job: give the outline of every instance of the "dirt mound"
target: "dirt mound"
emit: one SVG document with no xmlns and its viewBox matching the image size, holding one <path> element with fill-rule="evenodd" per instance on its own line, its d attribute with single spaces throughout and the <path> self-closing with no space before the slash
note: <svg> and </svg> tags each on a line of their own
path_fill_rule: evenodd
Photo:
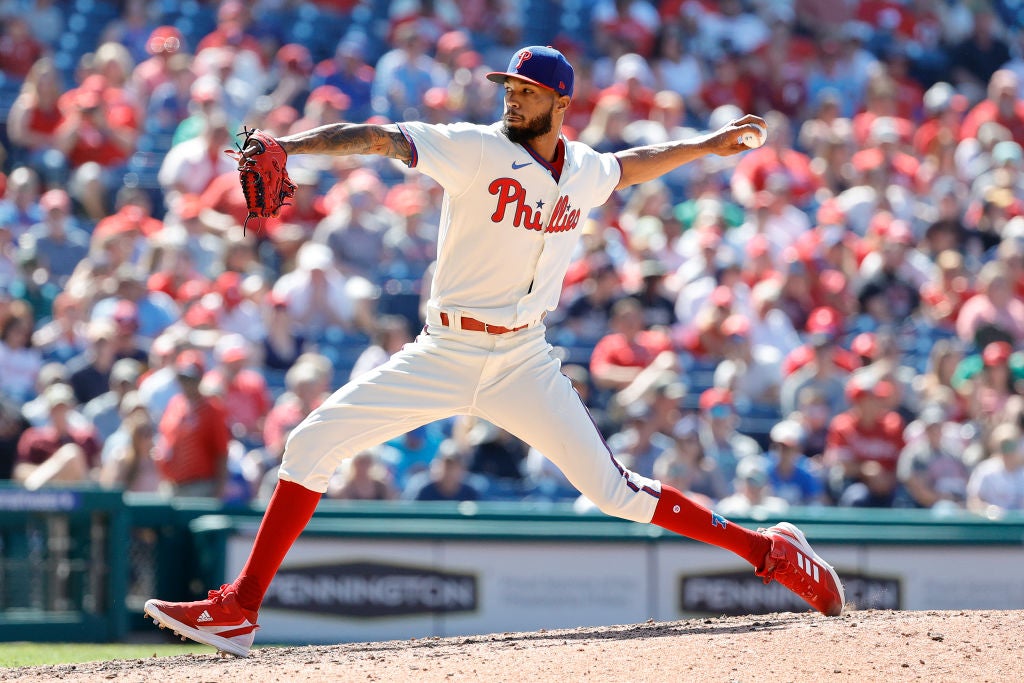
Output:
<svg viewBox="0 0 1024 683">
<path fill-rule="evenodd" d="M 461 637 L 307 647 L 256 649 L 247 659 L 221 658 L 215 654 L 0 670 L 0 680 L 51 681 L 256 681 L 420 681 L 588 681 L 809 681 L 832 680 L 865 681 L 1024 681 L 1024 613 L 1012 611 L 900 612 L 854 611 L 838 618 L 786 613 L 750 617 L 691 619 L 685 621 Z"/>
</svg>

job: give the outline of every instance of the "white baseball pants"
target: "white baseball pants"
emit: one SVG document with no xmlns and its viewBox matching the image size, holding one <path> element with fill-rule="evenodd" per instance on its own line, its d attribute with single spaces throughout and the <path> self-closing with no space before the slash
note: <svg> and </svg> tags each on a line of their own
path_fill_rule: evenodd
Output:
<svg viewBox="0 0 1024 683">
<path fill-rule="evenodd" d="M 458 414 L 474 415 L 494 423 L 538 450 L 558 466 L 577 489 L 607 514 L 644 523 L 651 521 L 661 489 L 660 483 L 627 470 L 614 459 L 569 379 L 560 373 L 561 362 L 551 356 L 543 324 L 502 335 L 452 329 L 441 325 L 433 313 L 434 324 L 380 367 L 344 385 L 304 419 L 289 436 L 279 476 L 315 491 L 326 492 L 329 479 L 342 460 L 422 425 Z"/>
</svg>

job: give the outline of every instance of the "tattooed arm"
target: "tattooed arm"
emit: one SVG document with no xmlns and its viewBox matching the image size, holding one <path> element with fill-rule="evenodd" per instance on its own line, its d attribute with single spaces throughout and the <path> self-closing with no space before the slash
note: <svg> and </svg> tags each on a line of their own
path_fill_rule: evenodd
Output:
<svg viewBox="0 0 1024 683">
<path fill-rule="evenodd" d="M 412 159 L 411 145 L 396 124 L 378 125 L 342 123 L 321 126 L 277 139 L 288 154 L 323 154 L 336 155 L 369 154 L 394 158 L 407 163 Z"/>
</svg>

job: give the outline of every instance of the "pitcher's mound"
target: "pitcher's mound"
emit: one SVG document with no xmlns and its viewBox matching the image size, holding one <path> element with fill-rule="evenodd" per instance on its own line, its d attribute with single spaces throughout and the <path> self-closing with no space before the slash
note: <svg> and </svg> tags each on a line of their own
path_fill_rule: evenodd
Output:
<svg viewBox="0 0 1024 683">
<path fill-rule="evenodd" d="M 685 681 L 904 681 L 1024 681 L 1024 611 L 897 612 L 868 610 L 830 619 L 812 613 L 694 619 L 684 621 L 475 636 L 322 646 L 256 649 L 245 659 L 222 659 L 215 654 L 0 670 L 0 680 L 61 681 L 269 681 L 390 681 L 397 682 L 506 681 L 510 682 Z"/>
</svg>

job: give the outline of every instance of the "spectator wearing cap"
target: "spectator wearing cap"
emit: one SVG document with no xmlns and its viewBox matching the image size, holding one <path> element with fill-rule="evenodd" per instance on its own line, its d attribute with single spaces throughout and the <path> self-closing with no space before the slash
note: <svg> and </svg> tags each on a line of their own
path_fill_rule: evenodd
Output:
<svg viewBox="0 0 1024 683">
<path fill-rule="evenodd" d="M 134 69 L 131 78 L 133 86 L 139 96 L 144 102 L 148 102 L 158 88 L 171 80 L 171 72 L 169 64 L 173 56 L 182 52 L 184 48 L 184 43 L 182 34 L 175 26 L 163 25 L 151 30 L 145 44 L 145 51 L 149 58 L 140 59 Z"/>
<path fill-rule="evenodd" d="M 89 324 L 88 337 L 89 345 L 83 353 L 70 360 L 67 365 L 70 375 L 70 384 L 74 390 L 77 401 L 85 404 L 109 390 L 110 374 L 113 365 L 117 358 L 117 347 L 115 341 L 117 329 L 114 323 L 108 320 L 95 320 Z"/>
<path fill-rule="evenodd" d="M 720 326 L 725 340 L 723 361 L 718 364 L 714 376 L 714 385 L 730 389 L 734 395 L 758 404 L 774 404 L 778 402 L 782 379 L 781 367 L 782 355 L 776 347 L 754 344 L 751 339 L 751 321 L 743 314 L 731 314 Z"/>
<path fill-rule="evenodd" d="M 53 384 L 68 384 L 70 377 L 68 370 L 64 364 L 56 362 L 47 362 L 40 369 L 37 375 L 35 397 L 21 405 L 20 409 L 21 413 L 32 426 L 43 426 L 49 422 L 50 406 L 46 399 L 46 390 Z M 68 417 L 69 423 L 77 427 L 88 427 L 89 423 L 77 408 L 73 408 L 69 413 Z"/>
<path fill-rule="evenodd" d="M 735 492 L 715 504 L 715 511 L 719 514 L 731 516 L 754 516 L 767 515 L 772 517 L 784 514 L 789 509 L 789 504 L 784 498 L 774 495 L 771 487 L 770 464 L 767 458 L 762 455 L 745 456 L 737 465 L 734 486 Z"/>
<path fill-rule="evenodd" d="M 881 260 L 878 270 L 864 281 L 857 290 L 857 297 L 861 313 L 858 324 L 870 328 L 888 324 L 894 324 L 908 319 L 917 312 L 920 302 L 918 286 L 908 279 L 901 270 L 905 262 L 907 250 L 913 245 L 914 239 L 902 221 L 892 221 L 895 228 L 884 244 Z"/>
<path fill-rule="evenodd" d="M 737 429 L 739 421 L 733 395 L 729 390 L 713 387 L 702 392 L 699 401 L 699 435 L 705 455 L 715 462 L 723 477 L 728 483 L 735 479 L 737 465 L 742 458 L 761 454 L 761 448 L 753 438 L 740 433 Z"/>
<path fill-rule="evenodd" d="M 339 41 L 332 58 L 315 65 L 310 85 L 315 89 L 322 86 L 333 86 L 349 98 L 348 117 L 353 121 L 363 121 L 372 114 L 371 103 L 371 91 L 375 70 L 373 66 L 367 62 L 367 39 L 363 33 L 351 31 Z"/>
<path fill-rule="evenodd" d="M 394 224 L 384 233 L 382 261 L 379 274 L 381 278 L 393 278 L 408 283 L 422 280 L 431 264 L 436 260 L 436 237 L 433 225 L 428 218 L 434 214 L 430 193 L 415 181 L 393 186 L 387 193 L 385 204 L 395 215 Z"/>
<path fill-rule="evenodd" d="M 622 428 L 607 438 L 608 446 L 613 456 L 629 469 L 648 477 L 652 477 L 655 461 L 674 446 L 672 439 L 668 436 L 659 432 L 657 423 L 651 419 L 652 411 L 649 399 L 641 398 L 625 407 Z"/>
<path fill-rule="evenodd" d="M 42 366 L 42 357 L 40 352 L 32 346 L 32 335 L 34 323 L 30 309 L 26 306 L 12 306 L 9 315 L 0 325 L 0 394 L 5 395 L 19 406 L 34 395 L 37 376 Z"/>
<path fill-rule="evenodd" d="M 773 493 L 787 501 L 791 505 L 814 505 L 826 503 L 825 489 L 820 469 L 817 462 L 805 456 L 804 449 L 807 434 L 805 428 L 799 421 L 792 419 L 785 419 L 773 426 L 770 432 L 771 447 L 767 455 L 769 480 Z"/>
<path fill-rule="evenodd" d="M 344 462 L 329 482 L 325 494 L 327 498 L 342 500 L 391 500 L 397 497 L 397 492 L 392 483 L 390 475 L 378 456 L 377 449 L 369 449 L 358 453 Z"/>
<path fill-rule="evenodd" d="M 90 238 L 87 232 L 78 227 L 72 215 L 71 199 L 63 189 L 53 189 L 46 192 L 40 197 L 39 204 L 44 219 L 29 230 L 29 235 L 33 242 L 38 265 L 47 272 L 51 281 L 61 286 L 65 284 L 76 266 L 88 253 Z"/>
<path fill-rule="evenodd" d="M 112 275 L 113 295 L 100 300 L 93 307 L 91 319 L 96 320 L 104 319 L 115 320 L 120 317 L 122 323 L 127 323 L 134 317 L 135 328 L 133 334 L 134 341 L 154 339 L 180 317 L 179 308 L 172 298 L 163 291 L 149 291 L 142 269 L 129 265 L 123 265 Z M 126 344 L 121 355 L 131 355 L 145 361 L 145 355 L 139 356 L 130 352 Z"/>
<path fill-rule="evenodd" d="M 657 372 L 678 367 L 678 358 L 672 348 L 671 341 L 665 332 L 656 330 L 645 330 L 643 323 L 643 308 L 636 300 L 626 298 L 614 303 L 609 324 L 610 332 L 598 341 L 591 355 L 590 370 L 595 386 L 616 391 L 629 387 L 647 368 Z"/>
<path fill-rule="evenodd" d="M 848 372 L 839 366 L 835 357 L 838 352 L 838 344 L 835 336 L 826 332 L 815 332 L 810 335 L 806 349 L 810 351 L 810 358 L 797 369 L 784 377 L 780 391 L 780 399 L 782 414 L 786 415 L 797 409 L 799 395 L 808 388 L 812 388 L 823 396 L 829 408 L 829 415 L 834 416 L 841 412 L 846 406 L 844 395 Z"/>
<path fill-rule="evenodd" d="M 262 375 L 249 367 L 252 352 L 249 341 L 240 334 L 224 334 L 217 342 L 214 349 L 214 356 L 217 364 L 204 376 L 204 385 L 207 391 L 220 397 L 226 409 L 228 422 L 233 436 L 250 449 L 262 445 L 264 419 L 273 404 L 266 381 Z"/>
<path fill-rule="evenodd" d="M 730 485 L 723 476 L 717 464 L 713 459 L 706 457 L 700 438 L 700 425 L 697 416 L 691 414 L 683 417 L 673 426 L 671 435 L 675 446 L 661 455 L 655 463 L 654 474 L 658 479 L 695 497 L 709 507 L 713 507 L 714 503 L 730 493 Z"/>
<path fill-rule="evenodd" d="M 937 147 L 946 138 L 956 141 L 961 140 L 960 128 L 967 105 L 967 98 L 957 92 L 949 82 L 941 81 L 930 86 L 923 96 L 923 105 L 925 120 L 918 125 L 913 137 L 913 148 L 922 158 L 935 152 Z"/>
<path fill-rule="evenodd" d="M 409 326 L 409 321 L 402 315 L 383 315 L 376 318 L 375 326 L 370 345 L 362 351 L 353 366 L 349 378 L 354 378 L 377 367 L 387 361 L 395 353 L 412 340 L 412 336 Z"/>
<path fill-rule="evenodd" d="M 718 284 L 701 300 L 694 316 L 680 316 L 680 320 L 692 322 L 689 327 L 684 327 L 679 344 L 685 351 L 704 362 L 717 362 L 723 358 L 725 338 L 722 329 L 722 324 L 738 308 L 734 288 L 725 284 Z"/>
<path fill-rule="evenodd" d="M 992 6 L 987 3 L 979 3 L 971 6 L 971 33 L 961 41 L 949 47 L 948 54 L 954 83 L 965 88 L 972 86 L 979 89 L 992 80 L 999 72 L 999 67 L 1010 59 L 1010 48 L 1003 39 L 1001 22 Z"/>
<path fill-rule="evenodd" d="M 10 172 L 0 204 L 0 221 L 7 225 L 12 234 L 12 238 L 16 240 L 32 226 L 42 220 L 43 216 L 38 203 L 40 196 L 40 180 L 37 172 L 25 166 L 19 166 Z"/>
<path fill-rule="evenodd" d="M 243 277 L 241 273 L 227 269 L 214 280 L 213 291 L 219 298 L 218 319 L 218 327 L 225 333 L 240 335 L 254 343 L 260 343 L 266 336 L 266 328 L 260 306 L 243 293 Z"/>
<path fill-rule="evenodd" d="M 1019 83 L 1016 74 L 1007 70 L 997 70 L 992 74 L 987 83 L 987 98 L 976 104 L 967 112 L 961 127 L 961 139 L 978 138 L 982 124 L 989 122 L 995 122 L 1009 131 L 1012 139 L 1019 144 L 1024 144 L 1024 102 L 1018 98 Z"/>
<path fill-rule="evenodd" d="M 123 417 L 121 403 L 128 393 L 137 389 L 137 384 L 144 368 L 138 360 L 130 358 L 123 358 L 116 361 L 111 368 L 109 390 L 85 404 L 82 411 L 83 416 L 94 425 L 101 442 L 105 442 L 119 427 Z"/>
<path fill-rule="evenodd" d="M 785 358 L 793 351 L 801 346 L 801 340 L 790 318 L 778 305 L 781 294 L 781 286 L 777 278 L 767 278 L 751 287 L 751 309 L 749 317 L 751 324 L 751 340 L 753 344 L 771 346 L 777 349 Z"/>
<path fill-rule="evenodd" d="M 116 488 L 131 492 L 157 493 L 160 489 L 160 477 L 154 459 L 156 436 L 156 430 L 149 416 L 143 410 L 127 416 L 124 421 L 125 440 L 112 450 L 109 457 L 104 460 L 98 476 L 100 485 L 109 488 Z"/>
<path fill-rule="evenodd" d="M 967 484 L 967 506 L 970 510 L 992 516 L 1000 516 L 1006 512 L 1024 510 L 1024 439 L 1022 439 L 1021 429 L 1015 422 L 1006 422 L 998 425 L 991 434 L 988 457 L 975 465 Z"/>
<path fill-rule="evenodd" d="M 40 326 L 32 334 L 32 345 L 39 350 L 45 360 L 64 363 L 85 350 L 87 345 L 86 326 L 83 301 L 66 291 L 57 295 L 54 300 L 51 319 Z"/>
<path fill-rule="evenodd" d="M 997 261 L 992 261 L 984 265 L 979 272 L 977 279 L 978 294 L 964 303 L 956 322 L 956 328 L 959 338 L 966 344 L 975 344 L 980 330 L 984 328 L 995 327 L 1001 330 L 1017 343 L 1024 342 L 1024 302 L 1014 296 L 1013 283 L 1009 281 L 1009 274 L 1005 265 Z"/>
<path fill-rule="evenodd" d="M 89 481 L 99 463 L 100 444 L 95 431 L 91 426 L 77 427 L 68 419 L 69 413 L 77 404 L 70 386 L 57 382 L 46 389 L 45 396 L 50 410 L 48 424 L 27 429 L 21 436 L 18 443 L 18 459 L 13 478 L 31 491 L 50 484 L 75 484 Z"/>
<path fill-rule="evenodd" d="M 658 259 L 646 258 L 639 263 L 639 269 L 640 280 L 636 289 L 628 294 L 639 301 L 643 307 L 645 324 L 647 328 L 658 327 L 668 329 L 675 325 L 678 321 L 675 310 L 675 300 L 669 296 L 664 284 L 667 271 L 664 265 Z"/>
<path fill-rule="evenodd" d="M 210 119 L 219 115 L 227 116 L 225 109 L 225 97 L 224 86 L 214 74 L 206 74 L 200 77 L 188 80 L 186 115 L 177 122 L 172 132 L 171 147 L 201 137 Z M 240 127 L 234 119 L 229 119 L 229 128 L 233 130 Z"/>
<path fill-rule="evenodd" d="M 293 126 L 293 130 L 298 131 L 322 125 L 342 122 L 347 119 L 351 103 L 350 97 L 337 87 L 332 85 L 321 85 L 311 90 L 303 108 L 303 118 L 298 120 Z"/>
<path fill-rule="evenodd" d="M 179 351 L 179 342 L 172 335 L 165 333 L 156 338 L 150 347 L 149 370 L 140 378 L 138 392 L 139 402 L 151 416 L 163 416 L 172 397 L 181 391 L 177 381 L 175 361 Z"/>
<path fill-rule="evenodd" d="M 475 501 L 482 497 L 481 491 L 474 484 L 467 470 L 466 455 L 452 439 L 446 439 L 440 446 L 437 453 L 430 463 L 429 471 L 411 477 L 402 493 L 402 498 L 406 499 L 426 501 Z"/>
<path fill-rule="evenodd" d="M 943 330 L 955 333 L 955 324 L 965 302 L 974 296 L 976 292 L 971 282 L 970 275 L 964 264 L 963 255 L 952 249 L 944 249 L 934 257 L 934 275 L 920 287 L 922 311 L 929 323 Z"/>
<path fill-rule="evenodd" d="M 799 208 L 806 206 L 823 183 L 811 164 L 810 156 L 792 149 L 792 137 L 789 120 L 783 114 L 773 111 L 765 115 L 769 133 L 765 145 L 743 155 L 733 172 L 730 181 L 733 195 L 740 204 L 749 209 L 753 207 L 756 194 L 767 189 L 768 177 L 784 175 L 790 179 L 791 202 Z"/>
<path fill-rule="evenodd" d="M 1015 353 L 1010 343 L 1003 339 L 987 343 L 979 357 L 974 356 L 964 359 L 955 371 L 953 382 L 959 393 L 966 398 L 968 414 L 984 429 L 990 429 L 1000 422 L 1014 419 L 1022 409 L 1021 389 L 1024 385 L 1024 357 L 1019 353 Z"/>
<path fill-rule="evenodd" d="M 383 253 L 384 234 L 394 225 L 394 216 L 384 207 L 386 188 L 374 172 L 366 169 L 357 169 L 333 186 L 324 197 L 324 209 L 328 215 L 317 227 L 313 235 L 313 241 L 328 246 L 342 273 L 349 275 L 359 275 L 375 281 Z"/>
<path fill-rule="evenodd" d="M 383 116 L 392 121 L 418 118 L 423 97 L 431 87 L 447 85 L 445 69 L 427 54 L 428 38 L 420 32 L 419 22 L 409 21 L 398 24 L 395 28 L 393 39 L 394 47 L 378 59 L 371 89 L 371 104 L 374 114 Z"/>
<path fill-rule="evenodd" d="M 269 470 L 281 460 L 288 435 L 313 409 L 317 408 L 330 393 L 331 373 L 325 372 L 315 361 L 303 360 L 291 365 L 285 376 L 285 392 L 279 397 L 266 415 L 262 436 L 266 458 L 265 469 Z"/>
<path fill-rule="evenodd" d="M 289 370 L 303 352 L 306 344 L 305 332 L 295 329 L 289 312 L 287 298 L 271 291 L 264 297 L 263 306 L 266 322 L 266 334 L 263 340 L 262 354 L 264 365 L 267 369 L 278 371 Z"/>
<path fill-rule="evenodd" d="M 183 195 L 200 195 L 217 176 L 232 170 L 237 171 L 237 164 L 227 155 L 222 152 L 230 146 L 233 136 L 229 129 L 227 120 L 223 113 L 215 113 L 206 119 L 202 135 L 196 138 L 182 142 L 172 147 L 164 158 L 158 173 L 158 181 L 168 201 L 172 205 L 177 198 Z"/>
<path fill-rule="evenodd" d="M 582 281 L 577 285 L 569 288 L 563 295 L 563 304 L 553 314 L 551 325 L 559 331 L 566 343 L 585 344 L 595 344 L 608 332 L 613 308 L 624 295 L 622 283 L 617 270 L 605 254 L 601 253 L 600 258 L 596 258 Z"/>
<path fill-rule="evenodd" d="M 908 496 L 916 506 L 924 508 L 941 507 L 963 508 L 966 503 L 966 493 L 969 471 L 961 455 L 964 444 L 952 433 L 944 429 L 947 423 L 946 408 L 940 404 L 929 404 L 924 406 L 915 422 L 908 426 L 907 432 L 914 430 L 924 431 L 922 436 L 909 442 L 900 454 L 897 467 L 897 475 Z"/>
<path fill-rule="evenodd" d="M 159 423 L 159 435 L 154 459 L 161 477 L 161 490 L 173 496 L 219 497 L 223 493 L 227 477 L 227 462 L 230 434 L 227 412 L 221 399 L 201 392 L 200 385 L 205 373 L 205 361 L 199 351 L 187 350 L 180 353 L 175 362 L 176 377 L 182 391 L 172 397 Z"/>
<path fill-rule="evenodd" d="M 834 418 L 830 426 L 823 464 L 829 468 L 829 483 L 833 497 L 839 505 L 861 507 L 890 507 L 895 500 L 898 490 L 896 471 L 899 455 L 905 445 L 903 434 L 904 422 L 898 413 L 888 408 L 894 389 L 890 382 L 862 375 L 847 386 L 847 394 L 851 407 Z"/>
<path fill-rule="evenodd" d="M 271 106 L 290 106 L 298 111 L 302 110 L 311 91 L 310 80 L 314 64 L 309 49 L 299 43 L 289 43 L 280 47 L 275 56 L 270 75 L 270 82 L 273 86 L 267 93 Z"/>
<path fill-rule="evenodd" d="M 252 18 L 247 4 L 239 0 L 226 0 L 220 4 L 217 13 L 217 22 L 214 30 L 206 34 L 198 43 L 195 50 L 197 56 L 206 50 L 220 48 L 239 53 L 248 53 L 264 67 L 268 66 L 263 57 L 265 53 L 259 40 L 249 31 Z"/>
<path fill-rule="evenodd" d="M 837 368 L 845 372 L 851 372 L 860 366 L 856 355 L 843 348 L 838 346 L 838 340 L 843 332 L 843 321 L 838 311 L 830 307 L 821 306 L 813 309 L 808 317 L 805 329 L 808 341 L 815 335 L 820 333 L 836 342 L 836 347 L 831 357 Z M 784 376 L 788 376 L 808 363 L 815 356 L 814 347 L 809 343 L 803 343 L 788 354 L 783 362 L 782 369 Z"/>
<path fill-rule="evenodd" d="M 296 260 L 296 269 L 279 278 L 272 290 L 276 296 L 286 302 L 286 309 L 295 332 L 310 340 L 318 339 L 324 336 L 329 329 L 351 330 L 355 324 L 356 304 L 347 289 L 348 280 L 336 267 L 331 249 L 323 244 L 309 242 L 300 247 Z"/>
</svg>

